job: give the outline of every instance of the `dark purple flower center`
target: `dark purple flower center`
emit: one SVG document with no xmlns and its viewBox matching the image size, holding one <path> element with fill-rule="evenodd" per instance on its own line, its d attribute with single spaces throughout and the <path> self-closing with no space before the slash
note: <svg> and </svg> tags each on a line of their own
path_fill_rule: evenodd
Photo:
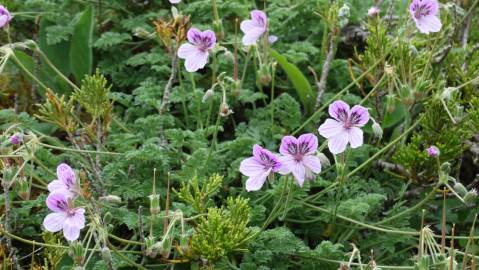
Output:
<svg viewBox="0 0 479 270">
<path fill-rule="evenodd" d="M 306 154 L 307 153 L 311 151 L 310 146 L 308 142 L 300 142 L 297 144 L 293 142 L 289 142 L 287 146 L 287 151 L 294 157 L 297 162 L 301 161 L 302 159 Z"/>
<path fill-rule="evenodd" d="M 67 212 L 69 207 L 68 208 L 68 204 L 67 201 L 61 200 L 57 200 L 55 204 L 56 204 L 57 208 L 58 208 L 63 211 Z"/>
<path fill-rule="evenodd" d="M 417 19 L 419 19 L 423 17 L 428 16 L 432 14 L 433 7 L 431 2 L 427 1 L 421 1 L 419 2 L 415 2 L 412 7 L 412 9 L 414 13 L 414 17 Z"/>
<path fill-rule="evenodd" d="M 268 153 L 263 151 L 262 150 L 259 154 L 260 160 L 261 162 L 265 168 L 266 169 L 274 169 L 278 167 L 279 166 L 279 162 L 278 161 L 275 157 Z"/>
<path fill-rule="evenodd" d="M 198 33 L 195 33 L 193 37 L 194 44 L 201 50 L 205 52 L 206 51 L 214 45 L 214 43 L 212 39 L 207 35 L 202 35 Z"/>
</svg>

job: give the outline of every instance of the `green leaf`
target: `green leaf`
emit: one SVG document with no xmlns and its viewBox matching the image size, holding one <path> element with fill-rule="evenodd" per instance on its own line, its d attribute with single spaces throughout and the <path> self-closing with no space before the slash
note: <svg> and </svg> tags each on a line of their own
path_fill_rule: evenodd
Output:
<svg viewBox="0 0 479 270">
<path fill-rule="evenodd" d="M 406 109 L 404 105 L 398 100 L 397 100 L 394 107 L 394 110 L 390 112 L 386 111 L 383 121 L 382 126 L 384 128 L 388 128 L 393 126 L 399 123 L 406 115 Z"/>
<path fill-rule="evenodd" d="M 305 109 L 307 114 L 313 113 L 315 97 L 316 95 L 313 91 L 311 86 L 309 82 L 297 66 L 288 62 L 288 60 L 284 56 L 273 50 L 271 50 L 271 55 L 279 64 L 286 73 L 288 78 L 292 83 L 299 97 L 299 98 Z"/>
<path fill-rule="evenodd" d="M 91 74 L 92 68 L 92 44 L 94 21 L 94 12 L 92 6 L 88 6 L 85 10 L 80 17 L 78 22 L 76 23 L 71 41 L 70 52 L 70 64 L 72 72 L 77 82 L 80 82 L 86 74 Z"/>
</svg>

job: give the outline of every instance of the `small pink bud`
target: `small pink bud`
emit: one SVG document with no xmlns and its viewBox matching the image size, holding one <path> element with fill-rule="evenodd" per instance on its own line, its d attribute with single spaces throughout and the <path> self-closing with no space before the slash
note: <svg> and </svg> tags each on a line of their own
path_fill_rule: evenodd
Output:
<svg viewBox="0 0 479 270">
<path fill-rule="evenodd" d="M 14 145 L 17 145 L 21 143 L 22 141 L 22 135 L 19 133 L 17 133 L 13 135 L 9 138 L 10 143 Z"/>
<path fill-rule="evenodd" d="M 368 9 L 368 16 L 370 17 L 374 17 L 378 16 L 378 15 L 380 11 L 380 9 L 378 7 L 374 6 L 372 6 L 372 7 Z"/>
<path fill-rule="evenodd" d="M 435 146 L 431 146 L 426 150 L 428 155 L 430 156 L 428 157 L 435 157 L 439 156 L 440 152 L 438 148 Z"/>
</svg>

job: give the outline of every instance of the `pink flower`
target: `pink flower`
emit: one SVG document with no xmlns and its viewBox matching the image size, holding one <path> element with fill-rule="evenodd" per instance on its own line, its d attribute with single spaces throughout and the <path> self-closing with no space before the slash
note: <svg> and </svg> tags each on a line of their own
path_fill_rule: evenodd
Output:
<svg viewBox="0 0 479 270">
<path fill-rule="evenodd" d="M 177 4 L 181 2 L 181 0 L 170 0 L 168 1 L 172 4 Z"/>
<path fill-rule="evenodd" d="M 426 150 L 429 157 L 435 157 L 439 156 L 440 152 L 440 150 L 435 146 L 431 146 Z"/>
<path fill-rule="evenodd" d="M 69 197 L 75 197 L 79 190 L 79 188 L 74 171 L 72 169 L 68 164 L 62 163 L 57 168 L 57 178 L 59 179 L 53 181 L 48 184 L 48 189 L 51 193 L 57 191 L 62 193 Z"/>
<path fill-rule="evenodd" d="M 189 42 L 181 45 L 178 50 L 178 56 L 183 59 L 185 59 L 185 67 L 188 72 L 194 72 L 204 67 L 208 61 L 209 50 L 213 49 L 216 45 L 216 37 L 214 31 L 208 30 L 202 32 L 195 28 L 190 28 L 187 34 L 187 37 Z"/>
<path fill-rule="evenodd" d="M 280 152 L 282 155 L 279 159 L 282 165 L 278 173 L 285 174 L 292 173 L 296 180 L 298 185 L 302 187 L 305 179 L 311 180 L 314 179 L 314 174 L 321 172 L 321 161 L 315 154 L 318 147 L 318 140 L 316 136 L 310 133 L 302 135 L 297 139 L 292 136 L 287 136 L 283 137 L 280 148 Z"/>
<path fill-rule="evenodd" d="M 57 232 L 63 230 L 64 237 L 68 240 L 71 241 L 78 239 L 80 232 L 85 226 L 85 219 L 84 214 L 85 210 L 82 208 L 73 208 L 71 198 L 69 198 L 64 194 L 60 192 L 52 192 L 47 198 L 46 203 L 48 207 L 53 213 L 48 214 L 44 219 L 43 224 L 47 231 L 53 232 Z"/>
<path fill-rule="evenodd" d="M 262 11 L 258 10 L 254 10 L 250 12 L 251 16 L 251 20 L 245 20 L 240 23 L 240 28 L 245 34 L 241 42 L 246 46 L 255 44 L 260 37 L 267 31 L 268 24 L 268 20 L 266 14 Z"/>
<path fill-rule="evenodd" d="M 2 28 L 8 24 L 11 21 L 12 17 L 10 13 L 7 9 L 7 8 L 2 5 L 0 5 L 0 28 Z"/>
<path fill-rule="evenodd" d="M 256 144 L 253 147 L 253 157 L 248 158 L 242 161 L 240 165 L 240 172 L 244 175 L 249 177 L 246 183 L 246 191 L 255 191 L 260 190 L 267 178 L 272 172 L 276 172 L 280 169 L 281 165 L 280 161 L 274 154 L 267 150 Z"/>
<path fill-rule="evenodd" d="M 374 6 L 372 6 L 372 7 L 368 9 L 368 16 L 371 17 L 375 17 L 380 13 L 380 9 L 378 7 Z"/>
<path fill-rule="evenodd" d="M 437 0 L 413 0 L 410 6 L 410 13 L 412 17 L 415 22 L 417 27 L 421 33 L 429 34 L 431 32 L 437 32 L 441 30 L 442 24 L 438 16 L 439 10 L 439 5 Z"/>
<path fill-rule="evenodd" d="M 351 110 L 348 104 L 340 100 L 339 100 L 332 103 L 329 107 L 329 114 L 333 119 L 327 119 L 318 129 L 320 135 L 328 139 L 328 146 L 331 153 L 336 154 L 342 153 L 345 150 L 348 143 L 350 144 L 351 148 L 357 148 L 363 144 L 363 133 L 360 127 L 364 126 L 369 120 L 369 114 L 366 108 L 356 104 Z"/>
<path fill-rule="evenodd" d="M 10 143 L 14 145 L 17 145 L 21 143 L 23 138 L 22 134 L 18 133 L 17 133 L 13 135 L 9 138 Z"/>
</svg>

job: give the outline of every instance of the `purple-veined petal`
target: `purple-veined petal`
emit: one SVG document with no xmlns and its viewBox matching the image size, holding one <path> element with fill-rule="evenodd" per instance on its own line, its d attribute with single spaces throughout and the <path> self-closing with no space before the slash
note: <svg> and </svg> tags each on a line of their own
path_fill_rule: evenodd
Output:
<svg viewBox="0 0 479 270">
<path fill-rule="evenodd" d="M 267 178 L 271 172 L 271 169 L 268 169 L 268 170 L 262 173 L 255 176 L 251 176 L 251 177 L 247 179 L 245 188 L 248 192 L 252 191 L 256 191 L 260 189 L 264 184 Z"/>
<path fill-rule="evenodd" d="M 193 27 L 189 29 L 187 33 L 187 38 L 189 42 L 195 45 L 197 45 L 198 42 L 200 42 L 202 33 L 199 29 Z"/>
<path fill-rule="evenodd" d="M 269 150 L 265 149 L 260 146 L 256 144 L 253 147 L 253 155 L 256 159 L 256 160 L 262 164 L 267 168 L 271 167 L 273 172 L 277 171 L 281 165 L 281 164 L 277 156 L 269 151 Z"/>
<path fill-rule="evenodd" d="M 265 29 L 266 29 L 268 20 L 266 15 L 263 11 L 259 10 L 252 10 L 250 14 L 252 19 L 255 23 L 256 25 Z"/>
<path fill-rule="evenodd" d="M 346 122 L 348 116 L 350 111 L 350 106 L 342 100 L 338 100 L 329 105 L 328 113 L 329 111 L 330 116 L 340 122 Z"/>
<path fill-rule="evenodd" d="M 310 169 L 313 173 L 317 174 L 321 172 L 321 163 L 319 157 L 312 155 L 308 155 L 303 157 L 302 162 L 304 166 Z"/>
<path fill-rule="evenodd" d="M 265 169 L 264 165 L 259 162 L 255 157 L 251 157 L 242 161 L 239 169 L 242 174 L 249 177 L 261 174 L 265 171 Z"/>
<path fill-rule="evenodd" d="M 50 232 L 57 232 L 61 230 L 62 230 L 64 223 L 67 217 L 65 212 L 58 212 L 56 213 L 51 213 L 46 216 L 43 222 L 43 224 L 46 230 Z"/>
<path fill-rule="evenodd" d="M 72 215 L 68 217 L 68 222 L 73 225 L 81 229 L 85 227 L 85 219 L 84 212 L 85 214 L 85 209 L 81 208 L 75 208 Z"/>
<path fill-rule="evenodd" d="M 256 23 L 252 20 L 245 20 L 241 22 L 240 27 L 241 31 L 246 34 L 247 33 L 253 30 L 258 27 Z"/>
<path fill-rule="evenodd" d="M 345 131 L 344 124 L 335 120 L 331 119 L 327 119 L 318 129 L 319 134 L 324 137 L 326 138 L 330 138 L 336 136 L 336 135 Z"/>
<path fill-rule="evenodd" d="M 306 175 L 306 170 L 303 164 L 301 163 L 296 163 L 295 166 L 292 167 L 292 171 L 291 171 L 297 182 L 300 187 L 302 187 L 303 186 Z"/>
<path fill-rule="evenodd" d="M 50 182 L 47 187 L 50 192 L 53 192 L 61 189 L 62 193 L 67 190 L 68 190 L 68 188 L 63 181 L 59 180 L 55 180 L 51 182 Z"/>
<path fill-rule="evenodd" d="M 442 24 L 440 20 L 437 16 L 431 15 L 430 16 L 426 16 L 416 20 L 416 25 L 420 32 L 425 34 L 429 34 L 431 32 L 438 32 L 442 29 Z"/>
<path fill-rule="evenodd" d="M 80 230 L 82 230 L 74 224 L 72 224 L 70 219 L 66 219 L 65 223 L 63 225 L 63 234 L 65 238 L 69 241 L 74 241 L 78 239 L 80 234 Z"/>
<path fill-rule="evenodd" d="M 318 138 L 313 134 L 311 133 L 307 133 L 309 134 L 304 134 L 299 137 L 298 139 L 299 149 L 301 154 L 305 155 L 315 153 L 318 147 Z"/>
<path fill-rule="evenodd" d="M 251 30 L 246 33 L 245 34 L 242 39 L 242 43 L 246 46 L 252 45 L 256 44 L 257 40 L 262 36 L 265 31 L 266 30 L 258 27 L 255 27 L 255 28 Z"/>
<path fill-rule="evenodd" d="M 284 136 L 281 141 L 281 143 L 279 151 L 282 155 L 294 154 L 294 152 L 292 148 L 297 148 L 298 142 L 298 140 L 293 136 Z"/>
<path fill-rule="evenodd" d="M 199 48 L 191 44 L 185 43 L 186 44 L 182 44 L 178 50 L 178 56 L 183 59 L 185 59 L 185 67 L 188 72 L 194 72 L 204 67 L 206 64 L 208 60 L 208 53 L 209 52 L 200 50 Z"/>
<path fill-rule="evenodd" d="M 330 138 L 328 138 L 328 147 L 331 153 L 336 154 L 338 154 L 344 152 L 348 143 L 349 139 L 349 135 L 347 130 L 344 130 L 344 131 Z"/>
<path fill-rule="evenodd" d="M 216 45 L 216 37 L 215 33 L 211 30 L 207 30 L 203 32 L 202 33 L 203 38 L 206 42 L 206 43 L 205 49 L 213 49 Z"/>
<path fill-rule="evenodd" d="M 51 210 L 55 212 L 64 212 L 68 211 L 68 206 L 67 195 L 57 191 L 50 193 L 46 200 L 47 207 Z"/>
<path fill-rule="evenodd" d="M 75 186 L 76 184 L 76 177 L 74 172 L 72 168 L 68 165 L 64 163 L 61 163 L 57 168 L 57 174 L 58 180 L 59 180 L 63 181 L 68 188 L 71 188 Z"/>
<path fill-rule="evenodd" d="M 362 106 L 358 105 L 356 105 L 351 109 L 350 116 L 350 120 L 352 125 L 361 127 L 365 125 L 369 120 L 369 113 L 367 109 Z"/>
<path fill-rule="evenodd" d="M 352 148 L 356 148 L 362 145 L 363 143 L 363 132 L 360 128 L 356 127 L 352 127 L 352 128 L 348 130 L 348 136 L 351 147 Z"/>
<path fill-rule="evenodd" d="M 288 154 L 286 155 L 280 156 L 279 159 L 281 163 L 281 167 L 279 168 L 278 173 L 285 175 L 290 174 L 293 168 L 296 164 L 297 162 L 294 157 Z"/>
<path fill-rule="evenodd" d="M 311 180 L 310 181 L 315 179 L 315 174 L 307 167 L 305 167 L 305 177 L 307 180 Z"/>
</svg>

